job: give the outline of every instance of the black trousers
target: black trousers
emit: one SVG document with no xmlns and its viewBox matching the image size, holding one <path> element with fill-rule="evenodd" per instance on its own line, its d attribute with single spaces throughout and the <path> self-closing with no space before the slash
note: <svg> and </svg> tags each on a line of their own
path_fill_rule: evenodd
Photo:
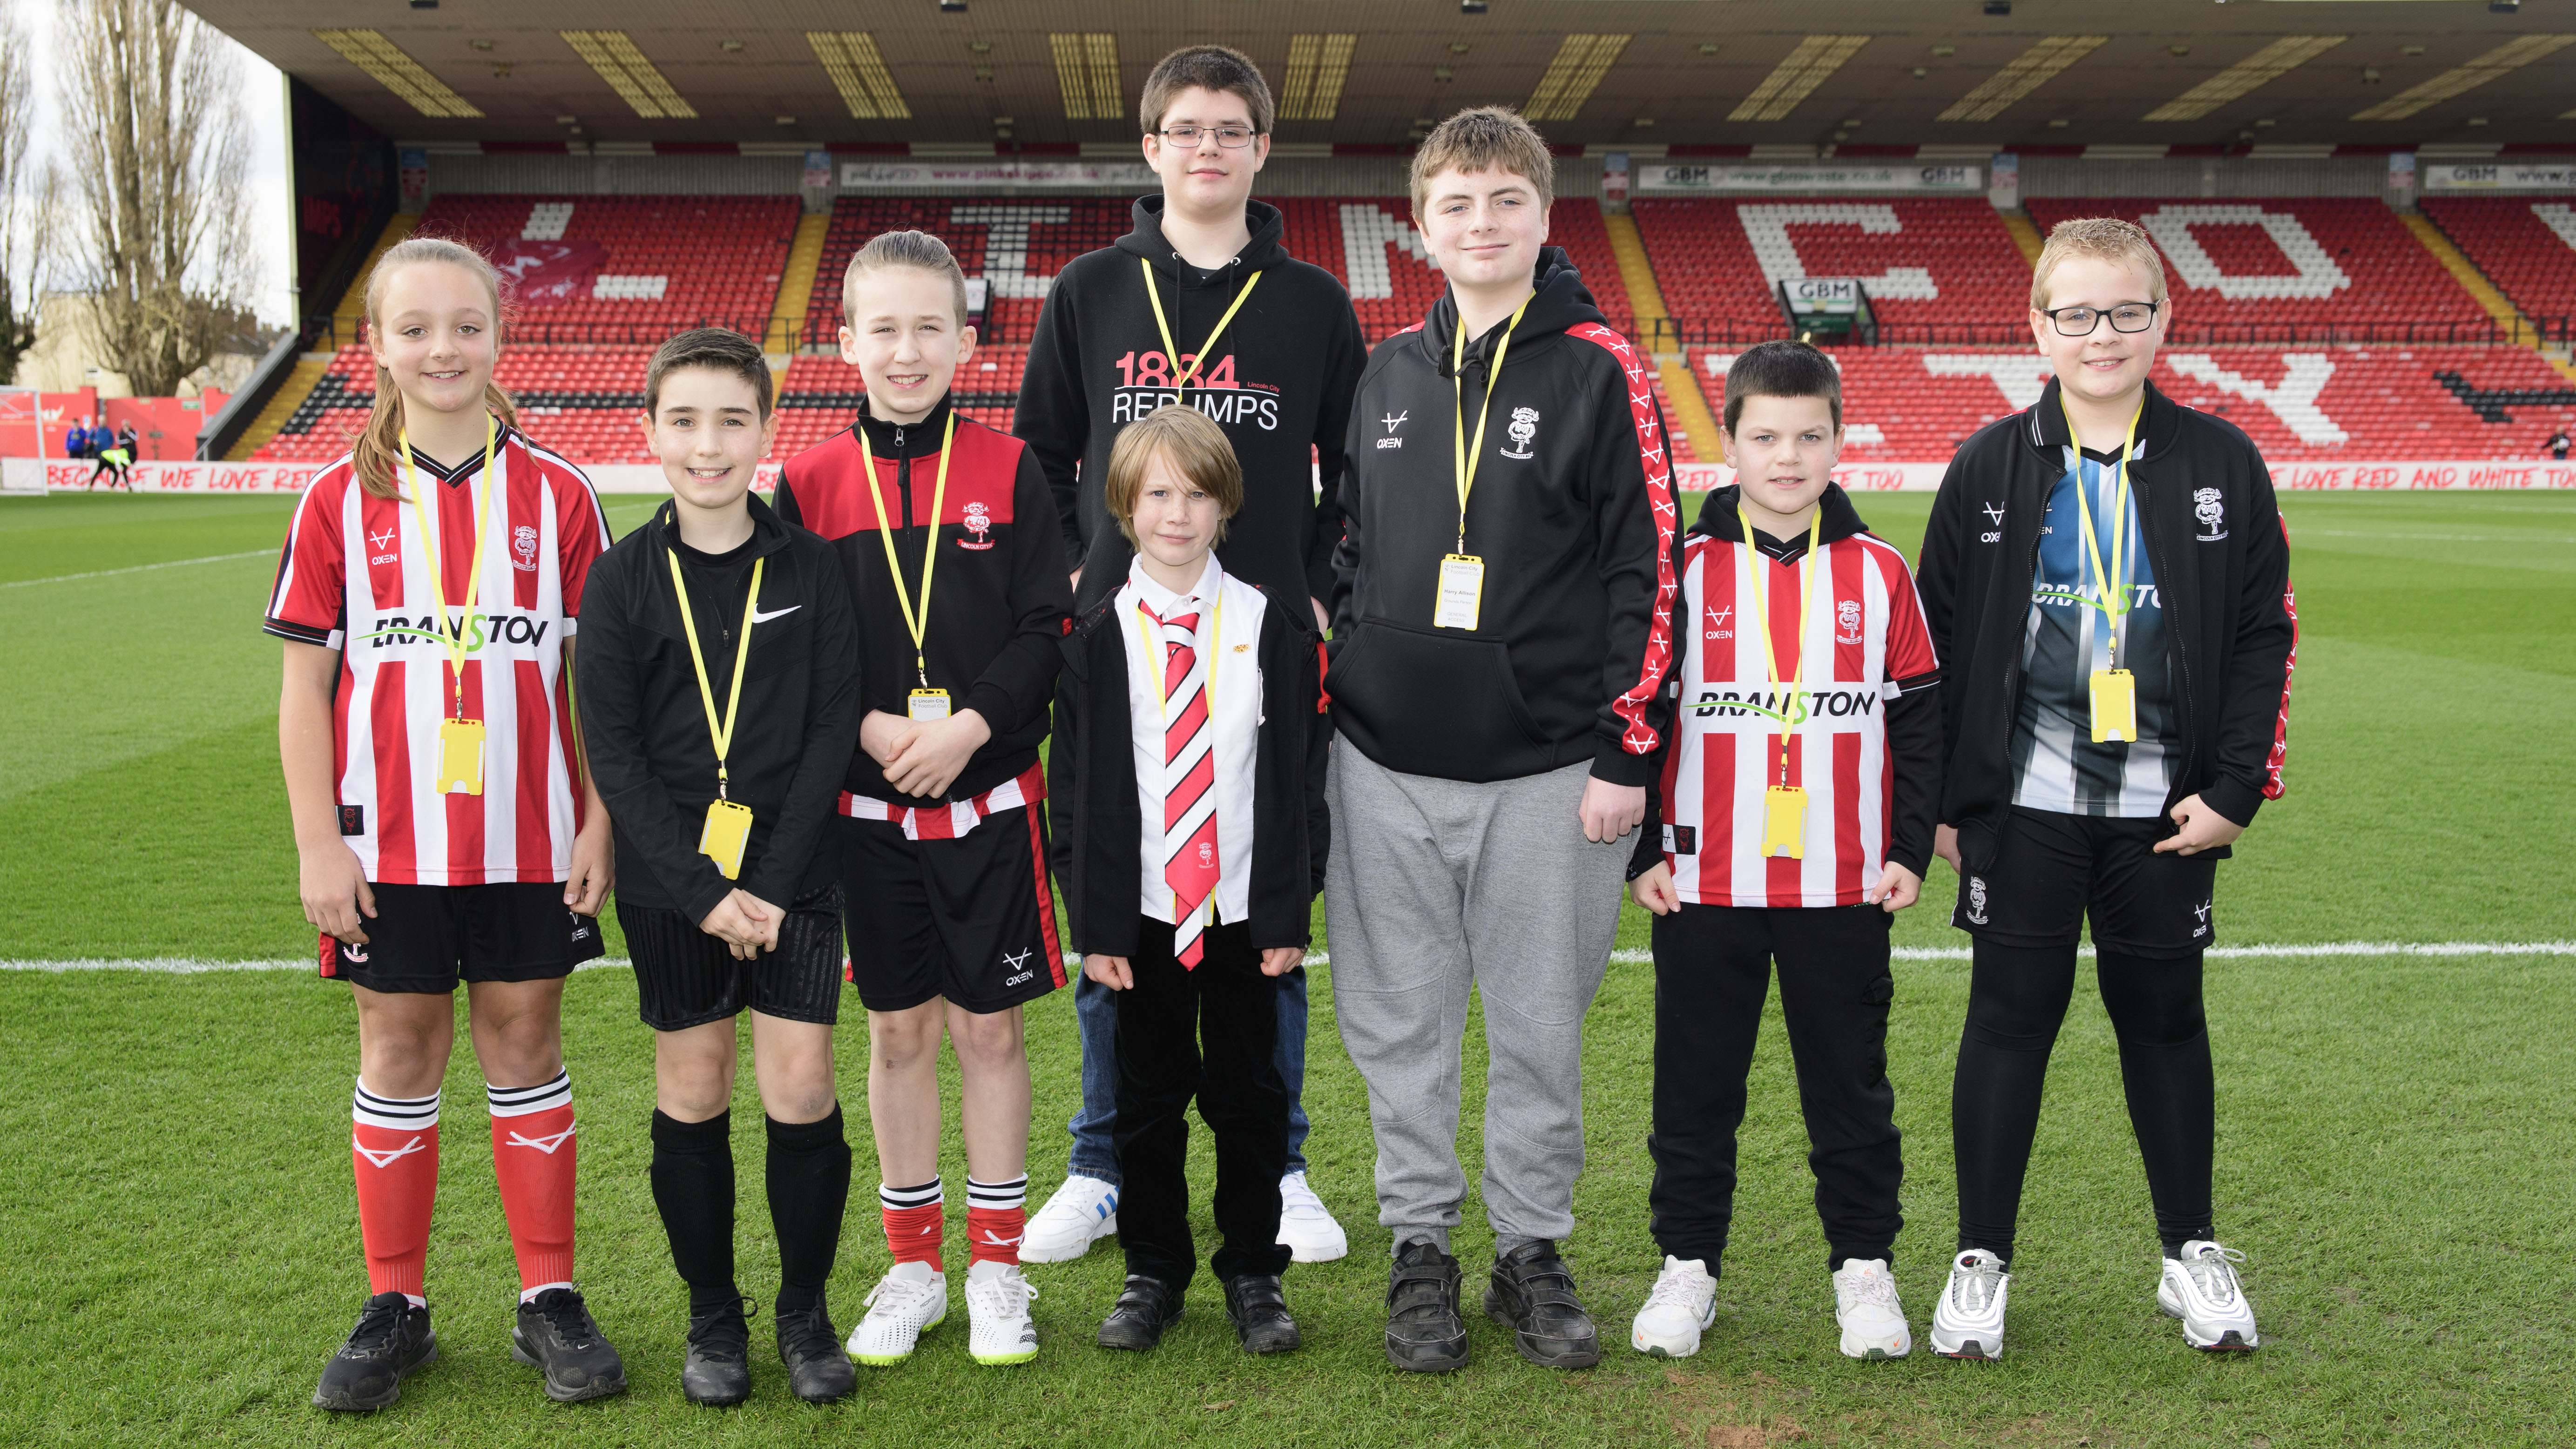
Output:
<svg viewBox="0 0 2576 1449">
<path fill-rule="evenodd" d="M 1890 971 L 1889 916 L 1879 907 L 1749 908 L 1687 904 L 1651 924 L 1656 986 L 1652 1132 L 1647 1143 L 1656 1168 L 1649 1199 L 1652 1233 L 1665 1254 L 1703 1260 L 1714 1275 L 1728 1237 L 1737 1178 L 1737 1133 L 1747 1108 L 1747 1079 L 1775 961 L 1810 1152 L 1830 1270 L 1850 1259 L 1889 1258 L 1900 1228 L 1901 1150 L 1885 1056 L 1886 1029 L 1894 987 Z"/>
<path fill-rule="evenodd" d="M 2050 1057 L 2077 979 L 2077 929 L 2090 916 L 2099 991 L 2117 1039 L 2127 1106 L 2143 1160 L 2162 1243 L 2169 1248 L 2213 1236 L 2214 1072 L 2203 1001 L 2203 949 L 2211 937 L 2215 859 L 2153 853 L 2153 843 L 2167 833 L 2161 820 L 2118 820 L 2015 809 L 1984 875 L 1963 881 L 1961 911 L 1976 937 L 1971 992 L 1954 1079 L 1953 1132 L 1958 1175 L 1960 1249 L 1982 1248 L 2009 1260 Z"/>
<path fill-rule="evenodd" d="M 1173 926 L 1141 917 L 1132 989 L 1115 993 L 1118 1077 L 1114 1140 L 1124 1180 L 1117 1211 L 1127 1273 L 1157 1278 L 1181 1290 L 1193 1276 L 1196 1255 L 1188 1219 L 1186 1110 L 1193 1099 L 1216 1141 L 1214 1216 L 1222 1241 L 1210 1265 L 1219 1279 L 1283 1273 L 1292 1251 L 1277 1242 L 1281 1205 L 1279 1185 L 1286 1164 L 1290 1098 L 1274 1061 L 1279 983 L 1261 972 L 1246 923 L 1208 928 L 1200 966 L 1184 971 L 1173 955 Z"/>
</svg>

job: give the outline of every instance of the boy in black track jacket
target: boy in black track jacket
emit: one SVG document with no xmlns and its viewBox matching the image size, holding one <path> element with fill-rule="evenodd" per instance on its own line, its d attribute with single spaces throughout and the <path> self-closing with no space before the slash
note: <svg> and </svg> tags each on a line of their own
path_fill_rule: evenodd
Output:
<svg viewBox="0 0 2576 1449">
<path fill-rule="evenodd" d="M 1372 353 L 1354 411 L 1344 536 L 1335 560 L 1330 797 L 1337 836 L 1326 887 L 1342 1039 L 1370 1086 L 1380 1210 L 1398 1256 L 1389 1293 L 1388 1357 L 1400 1368 L 1445 1371 L 1467 1361 L 1458 1265 L 1447 1250 L 1466 1190 L 1455 1147 L 1462 1027 L 1470 986 L 1482 992 L 1490 1057 L 1483 1194 L 1498 1252 L 1485 1302 L 1533 1362 L 1570 1368 L 1597 1362 L 1599 1341 L 1554 1244 L 1573 1230 L 1572 1188 L 1582 1160 L 1580 1025 L 1608 964 L 1628 850 L 1617 842 L 1641 821 L 1666 712 L 1678 532 L 1662 420 L 1636 347 L 1608 329 L 1563 251 L 1544 247 L 1552 163 L 1543 139 L 1515 114 L 1463 111 L 1432 133 L 1413 160 L 1414 215 L 1451 285 L 1423 326 L 1388 339 Z"/>
<path fill-rule="evenodd" d="M 1961 874 L 1954 924 L 1975 936 L 1974 976 L 1952 1099 L 1960 1200 L 1959 1250 L 1933 1322 L 1934 1351 L 1956 1358 L 1998 1356 L 2017 1216 L 2050 1051 L 2073 989 L 2079 928 L 2089 914 L 2101 994 L 2118 1038 L 2124 1084 L 2165 1248 L 2157 1299 L 2195 1348 L 2252 1350 L 2260 1340 L 2234 1268 L 2212 1227 L 2215 1080 L 2200 986 L 2218 861 L 2280 785 L 2296 627 L 2285 534 L 2266 467 L 2251 440 L 2228 422 L 2173 404 L 2147 378 L 2172 312 L 2161 261 L 2143 230 L 2118 220 L 2080 219 L 2056 227 L 2035 269 L 2029 315 L 2035 339 L 2058 373 L 2032 409 L 1983 428 L 1959 450 L 1936 499 L 1918 566 L 1918 589 L 1944 670 L 1945 772 L 1938 850 Z"/>
<path fill-rule="evenodd" d="M 1125 1175 L 1120 1228 L 1129 1278 L 1099 1341 L 1106 1347 L 1150 1349 L 1177 1312 L 1194 1269 L 1184 1169 L 1191 1098 L 1217 1138 L 1216 1222 L 1226 1241 L 1212 1261 L 1244 1348 L 1260 1354 L 1298 1346 L 1279 1283 L 1291 1249 L 1277 1239 L 1290 1100 L 1275 1058 L 1280 996 L 1273 979 L 1299 967 L 1330 837 L 1322 795 L 1329 729 L 1320 711 L 1320 651 L 1299 594 L 1261 590 L 1228 575 L 1209 553 L 1242 489 L 1225 435 L 1196 410 L 1175 404 L 1130 427 L 1114 451 L 1105 495 L 1140 545 L 1126 585 L 1082 617 L 1066 640 L 1058 755 L 1079 762 L 1057 806 L 1071 861 L 1067 898 L 1088 977 L 1113 994 L 1119 1048 L 1115 1143 Z"/>
<path fill-rule="evenodd" d="M 1013 430 L 1034 450 L 1052 483 L 1079 610 L 1093 606 L 1125 583 L 1132 547 L 1101 503 L 1108 458 L 1119 429 L 1174 401 L 1188 401 L 1224 428 L 1242 468 L 1245 499 L 1216 554 L 1235 578 L 1311 605 L 1317 624 L 1330 590 L 1330 552 L 1340 533 L 1339 493 L 1351 399 L 1366 354 L 1350 300 L 1331 272 L 1288 255 L 1279 210 L 1247 198 L 1271 144 L 1272 97 L 1257 68 L 1237 51 L 1197 45 L 1167 55 L 1147 78 L 1141 102 L 1142 154 L 1163 180 L 1163 194 L 1136 201 L 1132 233 L 1065 266 L 1047 299 L 1028 358 Z M 1023 1257 L 1032 1262 L 1074 1259 L 1114 1226 L 1120 1172 L 1110 1136 L 1116 1053 L 1107 996 L 1086 980 L 1075 987 L 1085 1060 L 1083 1108 L 1072 1123 L 1068 1180 L 1031 1223 Z M 1304 1111 L 1293 1105 L 1285 1230 L 1300 1262 L 1340 1258 L 1348 1239 L 1305 1182 Z M 1282 979 L 1281 1068 L 1293 1100 L 1302 1094 L 1307 1017 L 1303 971 Z"/>
<path fill-rule="evenodd" d="M 732 1404 L 748 1396 L 748 1330 L 734 1271 L 734 1180 L 729 1131 L 738 1013 L 749 1006 L 768 1132 L 767 1186 L 783 1271 L 775 1312 L 780 1352 L 798 1396 L 818 1403 L 849 1393 L 856 1380 L 824 1301 L 847 1197 L 850 1156 L 835 1095 L 830 1038 L 838 1007 L 840 883 L 828 827 L 842 761 L 856 736 L 855 626 L 840 568 L 827 545 L 748 494 L 773 430 L 768 371 L 756 343 L 732 331 L 705 329 L 676 336 L 656 353 L 645 386 L 647 426 L 676 496 L 597 561 L 585 589 L 577 666 L 579 719 L 622 863 L 616 907 L 635 965 L 642 1019 L 659 1034 L 651 1175 L 655 1198 L 692 1305 L 683 1389 L 694 1402 Z M 747 836 L 725 837 L 748 809 Z"/>
</svg>

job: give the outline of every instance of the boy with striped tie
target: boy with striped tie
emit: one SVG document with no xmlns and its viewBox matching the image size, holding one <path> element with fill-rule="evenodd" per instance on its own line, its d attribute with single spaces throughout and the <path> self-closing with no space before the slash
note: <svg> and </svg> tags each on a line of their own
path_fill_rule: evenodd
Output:
<svg viewBox="0 0 2576 1449">
<path fill-rule="evenodd" d="M 1114 1139 L 1125 1178 L 1120 1231 L 1129 1276 L 1098 1338 L 1105 1348 L 1152 1349 L 1179 1312 L 1194 1266 L 1184 1171 L 1191 1098 L 1216 1139 L 1215 1219 L 1224 1242 L 1212 1260 L 1242 1347 L 1253 1354 L 1291 1351 L 1301 1342 L 1279 1282 L 1292 1250 L 1277 1240 L 1290 1099 L 1276 1060 L 1281 977 L 1302 963 L 1329 837 L 1322 796 L 1328 729 L 1321 711 L 1321 652 L 1302 597 L 1280 598 L 1231 576 L 1211 552 L 1243 498 L 1241 468 L 1223 431 L 1196 408 L 1174 403 L 1127 427 L 1110 453 L 1107 506 L 1137 550 L 1124 584 L 1078 621 L 1065 644 L 1056 747 L 1078 762 L 1056 811 L 1069 851 L 1068 909 L 1087 978 L 1114 993 L 1119 1068 Z"/>
<path fill-rule="evenodd" d="M 1632 1326 L 1632 1347 L 1655 1357 L 1689 1357 L 1708 1324 L 1736 1186 L 1736 1139 L 1759 1022 L 1775 962 L 1811 1151 L 1844 1355 L 1873 1359 L 1905 1356 L 1912 1344 L 1890 1273 L 1902 1164 L 1883 1047 L 1892 994 L 1890 919 L 1916 901 L 1933 842 L 1939 771 L 1938 665 L 1903 555 L 1868 531 L 1830 474 L 1843 438 L 1838 373 L 1829 358 L 1802 342 L 1759 344 L 1736 359 L 1726 379 L 1724 423 L 1739 482 L 1710 496 L 1683 547 L 1674 712 L 1648 818 L 1632 866 L 1632 896 L 1650 912 L 1657 983 L 1650 1211 L 1664 1268 Z"/>
</svg>

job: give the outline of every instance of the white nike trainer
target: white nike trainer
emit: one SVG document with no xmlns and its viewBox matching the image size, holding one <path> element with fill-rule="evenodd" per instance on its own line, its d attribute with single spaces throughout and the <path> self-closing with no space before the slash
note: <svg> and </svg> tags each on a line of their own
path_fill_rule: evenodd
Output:
<svg viewBox="0 0 2576 1449">
<path fill-rule="evenodd" d="M 1101 1237 L 1115 1235 L 1119 1192 L 1116 1186 L 1079 1173 L 1069 1175 L 1037 1214 L 1027 1220 L 1018 1255 L 1023 1264 L 1071 1261 L 1083 1257 L 1092 1243 Z"/>
<path fill-rule="evenodd" d="M 1934 1314 L 1931 1342 L 1934 1353 L 1955 1359 L 1990 1360 L 2001 1357 L 2009 1275 L 2001 1261 L 1983 1250 L 1972 1249 L 1957 1254 Z"/>
<path fill-rule="evenodd" d="M 2212 1241 L 2192 1240 L 2182 1246 L 2179 1259 L 2163 1259 L 2157 1299 L 2162 1312 L 2181 1320 L 2187 1342 L 2196 1348 L 2211 1351 L 2253 1351 L 2260 1343 L 2252 1308 L 2245 1300 L 2234 1265 L 2244 1261 L 2244 1255 Z"/>
<path fill-rule="evenodd" d="M 882 1367 L 900 1364 L 912 1354 L 921 1334 L 944 1322 L 948 1303 L 944 1275 L 922 1261 L 895 1263 L 865 1300 L 869 1310 L 848 1339 L 847 1350 L 859 1364 Z"/>
<path fill-rule="evenodd" d="M 1017 1265 L 981 1260 L 970 1265 L 964 1290 L 970 1313 L 970 1355 L 977 1364 L 1004 1365 L 1023 1363 L 1036 1357 L 1039 1337 L 1027 1306 L 1039 1291 L 1023 1277 Z"/>
<path fill-rule="evenodd" d="M 1346 1232 L 1307 1183 L 1307 1173 L 1302 1170 L 1284 1175 L 1280 1183 L 1282 1207 L 1277 1243 L 1292 1247 L 1292 1260 L 1301 1263 L 1329 1262 L 1345 1257 L 1349 1250 Z"/>
<path fill-rule="evenodd" d="M 1843 1267 L 1832 1274 L 1841 1352 L 1848 1357 L 1877 1360 L 1905 1357 L 1913 1344 L 1888 1263 L 1882 1259 L 1847 1259 Z"/>
<path fill-rule="evenodd" d="M 1631 1342 L 1636 1351 L 1658 1358 L 1687 1358 L 1697 1353 L 1703 1331 L 1713 1322 L 1716 1279 L 1705 1270 L 1705 1259 L 1681 1260 L 1668 1255 L 1647 1300 L 1632 1320 Z"/>
</svg>

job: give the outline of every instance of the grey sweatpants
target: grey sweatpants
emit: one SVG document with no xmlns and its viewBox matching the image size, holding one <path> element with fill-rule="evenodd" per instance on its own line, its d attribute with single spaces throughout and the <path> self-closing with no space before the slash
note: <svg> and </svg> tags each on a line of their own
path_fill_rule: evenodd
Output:
<svg viewBox="0 0 2576 1449">
<path fill-rule="evenodd" d="M 1466 1184 L 1458 1156 L 1462 1040 L 1471 984 L 1482 996 L 1488 1054 L 1483 1198 L 1499 1252 L 1572 1233 L 1572 1186 L 1582 1167 L 1581 1023 L 1601 983 L 1616 931 L 1624 870 L 1634 840 L 1595 844 L 1584 839 L 1579 813 L 1588 763 L 1506 782 L 1466 783 L 1389 771 L 1337 736 L 1327 782 L 1335 832 L 1325 889 L 1334 1009 L 1346 1048 L 1369 1085 L 1380 1224 L 1393 1230 L 1393 1247 L 1427 1236 L 1449 1251 L 1449 1231 L 1460 1222 Z"/>
</svg>

